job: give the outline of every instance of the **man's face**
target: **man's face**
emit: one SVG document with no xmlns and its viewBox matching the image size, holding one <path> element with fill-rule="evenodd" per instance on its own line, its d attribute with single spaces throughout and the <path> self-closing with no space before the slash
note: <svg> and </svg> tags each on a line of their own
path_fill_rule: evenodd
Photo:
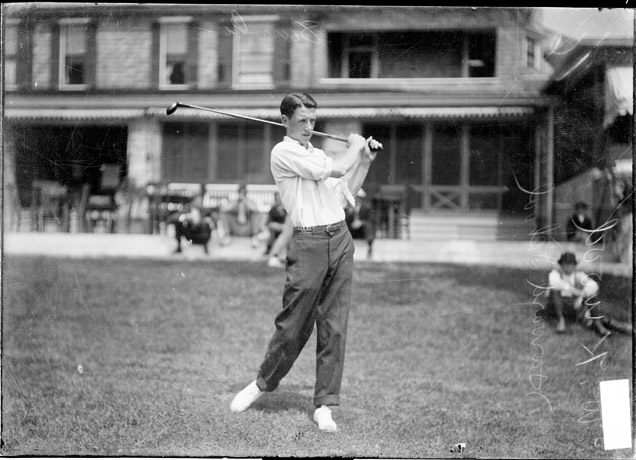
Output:
<svg viewBox="0 0 636 460">
<path fill-rule="evenodd" d="M 282 117 L 282 123 L 287 130 L 287 136 L 300 142 L 304 146 L 306 146 L 312 135 L 316 120 L 315 108 L 309 108 L 302 106 L 295 110 L 291 118 L 284 115 Z"/>
<path fill-rule="evenodd" d="M 576 264 L 566 263 L 561 266 L 562 270 L 566 275 L 570 275 L 574 272 L 576 268 Z"/>
</svg>

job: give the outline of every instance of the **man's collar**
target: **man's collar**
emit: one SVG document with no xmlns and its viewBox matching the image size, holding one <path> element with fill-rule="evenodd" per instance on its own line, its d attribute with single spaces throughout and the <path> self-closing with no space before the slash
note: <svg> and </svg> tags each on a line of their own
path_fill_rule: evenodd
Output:
<svg viewBox="0 0 636 460">
<path fill-rule="evenodd" d="M 302 147 L 302 145 L 299 141 L 288 136 L 284 136 L 284 141 L 286 141 L 293 142 Z M 312 151 L 313 149 L 313 145 L 308 141 L 306 149 L 309 151 Z"/>
</svg>

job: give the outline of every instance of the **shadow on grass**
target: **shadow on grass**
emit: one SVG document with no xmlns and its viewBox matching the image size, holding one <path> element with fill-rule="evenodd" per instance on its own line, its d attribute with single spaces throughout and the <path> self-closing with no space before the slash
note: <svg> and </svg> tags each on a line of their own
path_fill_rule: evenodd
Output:
<svg viewBox="0 0 636 460">
<path fill-rule="evenodd" d="M 310 397 L 304 396 L 292 391 L 273 391 L 275 392 L 266 393 L 254 403 L 252 407 L 257 410 L 260 410 L 266 413 L 276 413 L 285 412 L 291 410 L 295 410 L 302 413 L 307 413 L 310 419 L 312 415 L 314 407 L 312 398 Z"/>
</svg>

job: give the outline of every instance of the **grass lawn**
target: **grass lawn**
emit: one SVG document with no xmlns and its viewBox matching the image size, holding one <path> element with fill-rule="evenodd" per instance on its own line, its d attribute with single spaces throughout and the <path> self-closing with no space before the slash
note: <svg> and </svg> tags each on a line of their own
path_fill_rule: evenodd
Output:
<svg viewBox="0 0 636 460">
<path fill-rule="evenodd" d="M 631 450 L 604 450 L 598 382 L 632 377 L 632 342 L 630 336 L 615 334 L 605 340 L 575 325 L 567 335 L 555 335 L 552 323 L 535 315 L 542 307 L 543 299 L 533 297 L 532 283 L 545 283 L 546 273 L 505 268 L 444 265 L 357 263 L 341 406 L 333 411 L 340 430 L 334 434 L 320 433 L 311 419 L 315 369 L 314 336 L 277 391 L 263 396 L 251 409 L 238 415 L 229 411 L 230 401 L 255 375 L 273 329 L 273 318 L 280 309 L 284 272 L 252 262 L 85 260 L 6 256 L 3 269 L 2 456 L 205 456 L 226 457 L 298 456 L 381 457 L 614 458 L 631 457 Z M 601 276 L 601 308 L 624 320 L 631 315 L 631 279 Z M 464 453 L 450 452 L 459 442 L 467 444 Z"/>
</svg>

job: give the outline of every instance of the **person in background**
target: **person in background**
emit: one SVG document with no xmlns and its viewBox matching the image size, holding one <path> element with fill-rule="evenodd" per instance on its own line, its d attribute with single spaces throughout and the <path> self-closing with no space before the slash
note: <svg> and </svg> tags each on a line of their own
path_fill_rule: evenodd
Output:
<svg viewBox="0 0 636 460">
<path fill-rule="evenodd" d="M 556 333 L 563 333 L 567 331 L 566 319 L 575 321 L 603 336 L 611 334 L 608 328 L 625 333 L 631 333 L 631 325 L 620 322 L 606 315 L 599 316 L 592 310 L 597 302 L 587 302 L 599 293 L 599 284 L 581 270 L 577 269 L 578 264 L 575 254 L 566 251 L 561 256 L 556 267 L 549 274 L 549 294 L 548 313 L 557 318 Z"/>
<path fill-rule="evenodd" d="M 373 243 L 375 239 L 375 231 L 373 223 L 372 209 L 368 201 L 366 192 L 361 188 L 358 192 L 354 207 L 350 205 L 345 208 L 345 220 L 351 234 L 354 239 L 364 239 L 367 243 L 367 257 L 371 259 L 373 251 Z"/>
<path fill-rule="evenodd" d="M 574 213 L 569 218 L 566 225 L 567 240 L 570 242 L 585 243 L 594 229 L 594 226 L 592 221 L 588 214 L 588 205 L 583 202 L 577 202 L 574 207 Z"/>
<path fill-rule="evenodd" d="M 180 214 L 174 222 L 175 228 L 175 237 L 177 241 L 177 246 L 175 253 L 182 253 L 182 238 L 186 238 L 191 244 L 202 245 L 205 253 L 209 254 L 208 244 L 212 236 L 212 231 L 215 225 L 213 219 L 207 215 L 203 205 L 203 197 L 205 193 L 205 185 L 202 184 L 199 192 L 187 206 L 186 211 Z"/>
<path fill-rule="evenodd" d="M 274 198 L 274 202 L 268 213 L 265 225 L 269 233 L 264 254 L 265 255 L 269 255 L 273 245 L 276 240 L 283 231 L 287 215 L 287 213 L 282 203 L 280 193 L 276 192 Z"/>
<path fill-rule="evenodd" d="M 248 198 L 246 185 L 241 184 L 238 189 L 238 197 L 234 200 L 221 207 L 220 214 L 223 227 L 222 232 L 224 235 L 220 242 L 224 245 L 230 243 L 230 235 L 236 236 L 251 237 L 257 233 L 257 221 L 259 213 L 258 207 L 253 201 Z"/>
</svg>

